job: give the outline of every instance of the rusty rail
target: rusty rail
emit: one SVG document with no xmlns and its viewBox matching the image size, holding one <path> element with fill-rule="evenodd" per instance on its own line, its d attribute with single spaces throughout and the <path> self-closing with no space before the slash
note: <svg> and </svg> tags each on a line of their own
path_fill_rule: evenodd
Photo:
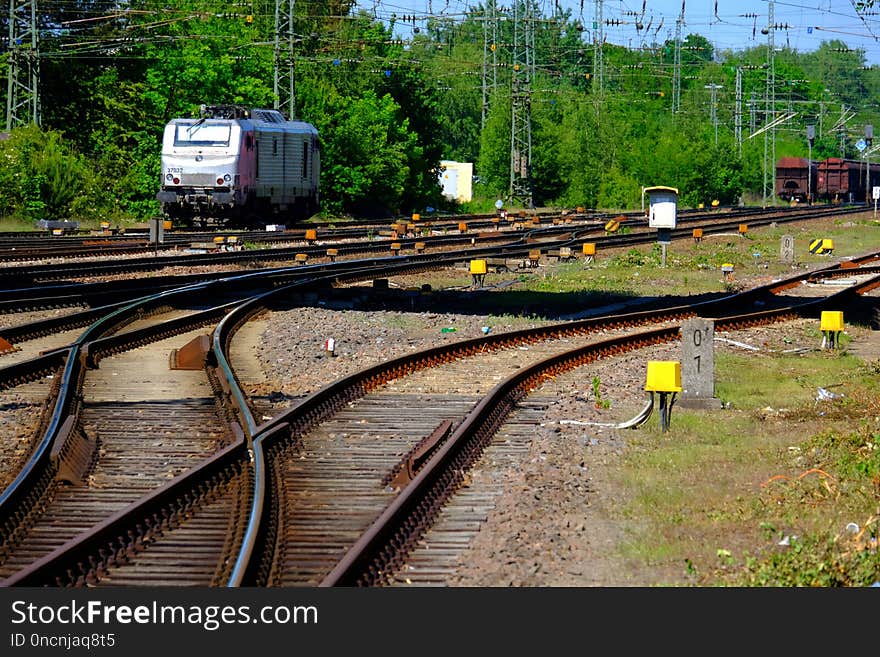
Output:
<svg viewBox="0 0 880 657">
<path fill-rule="evenodd" d="M 480 456 L 505 417 L 530 390 L 566 371 L 594 360 L 650 345 L 674 340 L 679 337 L 680 327 L 670 327 L 614 338 L 559 354 L 526 368 L 496 386 L 479 404 L 416 476 L 389 505 L 321 583 L 321 586 L 373 586 L 387 583 L 394 571 L 402 566 L 407 554 L 421 537 L 450 496 L 459 488 L 467 472 Z M 880 284 L 880 275 L 870 280 L 831 296 L 802 305 L 718 319 L 716 325 L 723 329 L 740 328 L 818 314 L 822 308 L 875 288 Z"/>
</svg>

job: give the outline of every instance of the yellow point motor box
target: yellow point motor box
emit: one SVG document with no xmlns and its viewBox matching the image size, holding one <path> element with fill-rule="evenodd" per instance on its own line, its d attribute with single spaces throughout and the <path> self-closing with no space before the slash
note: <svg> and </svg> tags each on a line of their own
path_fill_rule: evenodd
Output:
<svg viewBox="0 0 880 657">
<path fill-rule="evenodd" d="M 821 331 L 842 331 L 844 327 L 843 311 L 821 311 L 820 328 Z"/>
<path fill-rule="evenodd" d="M 470 274 L 487 274 L 487 261 L 480 259 L 478 260 L 470 260 Z"/>
<path fill-rule="evenodd" d="M 681 380 L 681 364 L 677 361 L 648 361 L 647 366 L 647 377 L 645 390 L 653 392 L 678 392 L 682 391 Z"/>
</svg>

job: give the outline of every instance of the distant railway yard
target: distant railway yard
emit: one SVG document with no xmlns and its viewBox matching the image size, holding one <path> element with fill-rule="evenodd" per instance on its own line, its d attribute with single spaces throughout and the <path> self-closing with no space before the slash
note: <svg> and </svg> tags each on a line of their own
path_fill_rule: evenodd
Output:
<svg viewBox="0 0 880 657">
<path fill-rule="evenodd" d="M 880 222 L 866 206 L 804 206 L 679 212 L 677 226 L 665 234 L 649 227 L 644 213 L 600 213 L 579 209 L 449 218 L 415 216 L 368 225 L 306 224 L 287 230 L 186 232 L 164 225 L 149 231 L 105 229 L 80 234 L 0 235 L 0 584 L 6 586 L 693 586 L 754 585 L 862 586 L 880 582 Z M 693 326 L 711 326 L 709 380 L 686 349 Z M 698 400 L 690 395 L 696 375 L 711 392 Z M 663 365 L 681 376 L 651 378 Z"/>
</svg>

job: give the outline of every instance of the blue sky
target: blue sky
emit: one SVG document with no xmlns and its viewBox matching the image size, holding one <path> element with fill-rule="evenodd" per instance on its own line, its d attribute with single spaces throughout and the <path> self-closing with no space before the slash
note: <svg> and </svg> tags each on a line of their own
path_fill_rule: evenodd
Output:
<svg viewBox="0 0 880 657">
<path fill-rule="evenodd" d="M 682 34 L 697 33 L 707 38 L 720 50 L 737 50 L 767 44 L 767 36 L 760 32 L 768 23 L 770 2 L 766 0 L 684 0 L 613 0 L 603 0 L 603 16 L 605 20 L 618 20 L 620 24 L 604 26 L 605 41 L 636 48 L 642 43 L 674 38 L 676 21 L 684 5 L 684 24 Z M 868 64 L 880 65 L 880 4 L 870 13 L 857 14 L 852 0 L 774 0 L 774 24 L 782 26 L 773 33 L 776 47 L 787 46 L 799 51 L 813 51 L 824 41 L 841 40 L 851 48 L 865 50 Z M 358 0 L 358 5 L 374 12 L 376 16 L 383 19 L 395 14 L 425 18 L 430 15 L 461 16 L 471 7 L 479 6 L 479 0 Z M 595 2 L 591 0 L 538 0 L 550 15 L 554 6 L 570 9 L 575 18 L 582 17 L 587 30 L 592 27 Z M 510 6 L 510 1 L 499 0 L 499 6 Z"/>
</svg>

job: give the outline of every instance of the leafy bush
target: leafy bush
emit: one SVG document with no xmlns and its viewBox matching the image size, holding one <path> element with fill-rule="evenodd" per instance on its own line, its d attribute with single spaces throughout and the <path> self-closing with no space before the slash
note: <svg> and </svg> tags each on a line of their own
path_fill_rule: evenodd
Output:
<svg viewBox="0 0 880 657">
<path fill-rule="evenodd" d="M 66 144 L 61 133 L 54 131 L 44 131 L 34 125 L 13 129 L 8 139 L 0 143 L 0 215 L 26 221 L 67 219 L 81 214 L 94 205 L 88 201 L 94 200 L 96 189 L 91 171 L 84 158 Z"/>
</svg>

